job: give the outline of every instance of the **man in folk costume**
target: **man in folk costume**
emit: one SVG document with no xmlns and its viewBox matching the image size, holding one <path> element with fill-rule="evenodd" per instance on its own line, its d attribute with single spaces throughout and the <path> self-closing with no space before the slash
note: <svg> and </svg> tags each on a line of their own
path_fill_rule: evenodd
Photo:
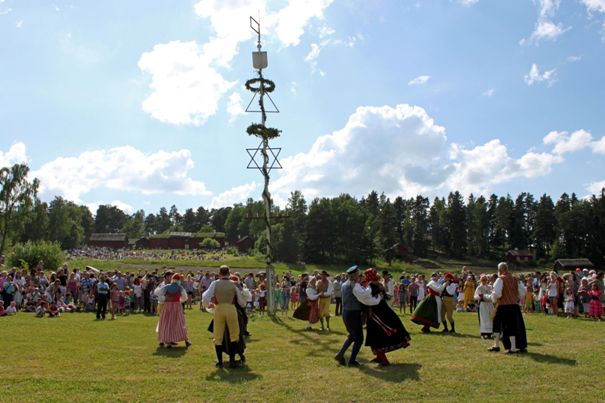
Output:
<svg viewBox="0 0 605 403">
<path fill-rule="evenodd" d="M 329 333 L 330 331 L 330 308 L 334 285 L 328 273 L 325 270 L 321 272 L 319 280 L 317 280 L 317 291 L 319 296 L 318 300 L 318 304 L 319 318 L 321 325 L 321 330 L 324 331 L 324 317 L 326 322 L 326 332 Z"/>
<path fill-rule="evenodd" d="M 453 314 L 456 308 L 456 302 L 455 295 L 458 284 L 455 278 L 452 273 L 447 272 L 444 274 L 445 282 L 445 286 L 441 295 L 442 304 L 441 315 L 441 321 L 444 327 L 443 332 L 448 332 L 448 326 L 446 320 L 446 316 L 451 326 L 450 333 L 455 333 L 455 325 L 453 317 Z"/>
<path fill-rule="evenodd" d="M 480 278 L 480 285 L 475 290 L 474 298 L 477 302 L 478 308 L 479 306 L 478 312 L 480 327 L 480 333 L 482 338 L 485 339 L 491 338 L 493 327 L 493 320 L 492 318 L 494 307 L 492 299 L 492 287 L 488 283 L 488 275 L 482 274 Z"/>
<path fill-rule="evenodd" d="M 382 273 L 383 278 L 382 281 L 386 294 L 389 298 L 392 306 L 394 302 L 395 286 L 395 282 L 389 272 L 385 270 Z"/>
<path fill-rule="evenodd" d="M 155 294 L 159 300 L 163 300 L 163 307 L 156 330 L 158 334 L 158 338 L 160 347 L 168 346 L 169 348 L 181 341 L 185 341 L 186 348 L 190 346 L 183 310 L 181 303 L 187 300 L 188 297 L 186 291 L 181 285 L 182 276 L 178 273 L 171 276 L 171 282 L 155 289 Z"/>
<path fill-rule="evenodd" d="M 238 287 L 230 280 L 230 270 L 228 266 L 224 265 L 219 268 L 219 279 L 213 281 L 208 289 L 202 294 L 202 302 L 204 306 L 209 307 L 214 299 L 214 321 L 213 336 L 217 361 L 216 367 L 223 368 L 222 347 L 225 328 L 227 326 L 229 333 L 229 367 L 234 368 L 237 366 L 235 360 L 235 355 L 238 349 L 238 345 L 240 334 L 240 330 L 237 312 L 234 303 L 235 300 L 240 305 L 245 305 L 246 301 Z"/>
<path fill-rule="evenodd" d="M 429 282 L 426 287 L 427 291 L 427 295 L 418 305 L 411 317 L 412 322 L 423 325 L 422 332 L 425 333 L 430 333 L 430 327 L 438 328 L 441 321 L 441 315 L 442 303 L 440 295 L 445 288 L 445 284 L 440 284 L 438 281 L 439 278 L 438 273 L 433 273 Z"/>
<path fill-rule="evenodd" d="M 358 266 L 352 266 L 346 271 L 348 278 L 343 284 L 341 290 L 343 307 L 342 318 L 348 334 L 340 350 L 334 358 L 342 366 L 347 365 L 351 367 L 357 367 L 361 365 L 356 359 L 357 355 L 361 348 L 364 340 L 362 320 L 362 313 L 363 305 L 372 306 L 377 305 L 380 301 L 380 297 L 372 297 L 372 291 L 370 287 L 363 287 L 360 283 L 360 279 Z M 345 361 L 344 355 L 352 343 L 353 345 L 349 362 Z"/>
<path fill-rule="evenodd" d="M 498 272 L 499 276 L 494 284 L 492 294 L 492 299 L 496 305 L 496 311 L 493 322 L 493 329 L 495 344 L 488 351 L 496 352 L 500 351 L 500 340 L 509 355 L 510 354 L 527 351 L 527 342 L 525 326 L 519 304 L 519 300 L 523 300 L 525 292 L 525 287 L 519 287 L 519 283 L 518 279 L 508 272 L 508 266 L 504 261 L 498 264 Z"/>
</svg>

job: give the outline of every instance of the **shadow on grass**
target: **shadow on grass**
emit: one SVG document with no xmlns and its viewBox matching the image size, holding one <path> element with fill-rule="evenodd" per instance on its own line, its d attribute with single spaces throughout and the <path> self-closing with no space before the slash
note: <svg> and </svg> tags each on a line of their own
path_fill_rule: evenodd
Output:
<svg viewBox="0 0 605 403">
<path fill-rule="evenodd" d="M 175 358 L 182 357 L 185 353 L 188 350 L 184 347 L 174 347 L 170 348 L 162 347 L 157 347 L 156 351 L 152 354 L 158 356 L 162 356 L 170 358 Z"/>
<path fill-rule="evenodd" d="M 430 337 L 434 336 L 441 337 L 467 338 L 471 338 L 480 339 L 481 337 L 477 335 L 468 334 L 462 333 L 453 333 L 438 331 L 432 331 L 429 333 L 420 333 L 415 337 L 423 337 L 427 336 Z"/>
<path fill-rule="evenodd" d="M 241 367 L 230 369 L 226 368 L 222 369 L 217 369 L 213 372 L 207 375 L 206 378 L 207 381 L 227 382 L 237 384 L 246 382 L 261 378 L 263 377 L 258 374 L 252 372 L 248 366 L 243 366 L 245 367 Z"/>
<path fill-rule="evenodd" d="M 312 356 L 325 356 L 325 352 L 334 353 L 338 351 L 337 347 L 338 343 L 335 344 L 333 339 L 330 339 L 329 336 L 334 335 L 344 336 L 345 334 L 341 332 L 336 332 L 332 331 L 330 335 L 318 333 L 317 331 L 313 330 L 310 331 L 303 328 L 295 328 L 281 319 L 276 317 L 271 319 L 274 323 L 283 327 L 290 332 L 299 336 L 302 338 L 288 340 L 290 343 L 302 346 L 307 346 L 311 347 L 307 355 Z M 305 322 L 297 320 L 304 326 Z"/>
<path fill-rule="evenodd" d="M 365 374 L 389 382 L 398 383 L 407 380 L 413 380 L 418 381 L 420 380 L 419 371 L 422 365 L 415 363 L 396 363 L 385 367 L 365 365 L 358 368 L 359 370 Z"/>
<path fill-rule="evenodd" d="M 532 352 L 525 353 L 525 355 L 534 360 L 541 363 L 552 364 L 566 365 L 570 366 L 574 366 L 578 363 L 575 359 L 571 359 L 559 357 L 556 356 Z"/>
</svg>

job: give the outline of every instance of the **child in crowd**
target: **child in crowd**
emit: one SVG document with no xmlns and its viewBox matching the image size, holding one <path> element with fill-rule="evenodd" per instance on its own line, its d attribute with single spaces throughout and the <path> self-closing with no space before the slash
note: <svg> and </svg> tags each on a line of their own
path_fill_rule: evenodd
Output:
<svg viewBox="0 0 605 403">
<path fill-rule="evenodd" d="M 592 283 L 591 290 L 587 293 L 591 299 L 589 305 L 589 309 L 590 315 L 593 319 L 597 320 L 602 320 L 603 311 L 603 307 L 600 299 L 602 292 L 598 289 L 598 285 L 596 281 Z"/>
<path fill-rule="evenodd" d="M 116 319 L 116 315 L 119 311 L 121 293 L 117 286 L 115 282 L 111 284 L 110 289 L 111 314 L 112 314 L 111 320 L 115 320 Z"/>
<path fill-rule="evenodd" d="M 88 312 L 94 312 L 96 311 L 95 302 L 95 296 L 91 289 L 87 297 L 86 302 L 85 310 Z"/>
<path fill-rule="evenodd" d="M 531 281 L 527 281 L 526 286 L 526 292 L 524 304 L 524 310 L 523 308 L 524 313 L 529 313 L 533 312 L 534 298 L 531 283 Z"/>
<path fill-rule="evenodd" d="M 589 309 L 590 297 L 588 293 L 590 289 L 588 285 L 588 278 L 583 278 L 578 289 L 578 300 L 583 313 L 585 318 L 589 318 Z"/>
<path fill-rule="evenodd" d="M 573 317 L 573 316 L 575 312 L 575 307 L 573 289 L 570 287 L 568 287 L 565 292 L 564 307 L 564 311 L 568 319 Z"/>
<path fill-rule="evenodd" d="M 534 312 L 540 312 L 542 311 L 542 307 L 540 299 L 540 289 L 539 285 L 535 285 L 533 288 L 533 296 Z"/>
<path fill-rule="evenodd" d="M 16 301 L 12 301 L 8 307 L 6 308 L 5 312 L 7 316 L 11 316 L 16 315 L 17 311 Z M 0 316 L 2 316 L 1 314 Z"/>
<path fill-rule="evenodd" d="M 266 292 L 265 285 L 261 284 L 259 288 L 257 293 L 258 307 L 260 313 L 263 314 L 265 313 L 266 303 Z"/>
<path fill-rule="evenodd" d="M 4 307 L 4 302 L 1 298 L 0 301 L 0 317 L 4 316 L 8 316 L 7 315 L 6 311 Z"/>
<path fill-rule="evenodd" d="M 296 285 L 293 285 L 290 289 L 290 299 L 291 307 L 294 311 L 298 306 L 299 298 L 299 295 L 298 290 Z"/>
</svg>

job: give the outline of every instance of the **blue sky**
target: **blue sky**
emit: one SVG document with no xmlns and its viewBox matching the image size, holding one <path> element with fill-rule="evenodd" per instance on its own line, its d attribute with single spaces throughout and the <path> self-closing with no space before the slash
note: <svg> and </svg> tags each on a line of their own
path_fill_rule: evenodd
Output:
<svg viewBox="0 0 605 403">
<path fill-rule="evenodd" d="M 422 1 L 392 0 L 333 0 L 65 1 L 0 0 L 0 164 L 5 165 L 25 160 L 41 182 L 40 197 L 49 202 L 56 194 L 91 207 L 111 203 L 131 212 L 142 208 L 148 213 L 174 204 L 182 211 L 192 206 L 218 207 L 261 197 L 262 177 L 258 171 L 245 169 L 249 158 L 244 150 L 259 143 L 244 130 L 260 116 L 243 112 L 251 97 L 242 84 L 255 75 L 250 58 L 256 44 L 248 16 L 260 17 L 269 64 L 264 74 L 278 85 L 272 96 L 282 113 L 269 115 L 268 125 L 284 131 L 271 145 L 282 148 L 280 161 L 285 169 L 272 172 L 271 190 L 277 203 L 284 204 L 292 190 L 301 190 L 307 199 L 348 193 L 361 197 L 373 189 L 391 196 L 446 196 L 450 190 L 479 194 L 547 193 L 556 198 L 564 191 L 586 196 L 605 186 L 605 0 L 426 0 Z"/>
</svg>

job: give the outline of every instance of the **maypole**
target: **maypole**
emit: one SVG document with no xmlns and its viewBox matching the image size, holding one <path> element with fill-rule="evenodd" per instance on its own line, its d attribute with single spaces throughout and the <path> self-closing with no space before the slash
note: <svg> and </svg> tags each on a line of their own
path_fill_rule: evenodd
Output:
<svg viewBox="0 0 605 403">
<path fill-rule="evenodd" d="M 261 138 L 261 142 L 256 149 L 246 149 L 251 158 L 248 168 L 259 169 L 264 177 L 264 186 L 262 196 L 265 209 L 263 218 L 265 223 L 266 231 L 266 279 L 268 307 L 269 314 L 273 315 L 276 309 L 274 301 L 275 283 L 275 272 L 272 264 L 274 257 L 271 233 L 271 218 L 272 202 L 269 188 L 270 170 L 282 168 L 277 158 L 281 149 L 269 147 L 269 140 L 278 137 L 281 131 L 266 126 L 267 113 L 280 113 L 269 94 L 275 90 L 274 82 L 263 77 L 263 69 L 268 67 L 267 52 L 261 50 L 262 46 L 261 42 L 260 23 L 250 16 L 250 26 L 257 34 L 257 52 L 252 52 L 253 60 L 253 66 L 257 71 L 258 77 L 249 80 L 245 83 L 246 89 L 254 93 L 253 97 L 245 111 L 261 113 L 261 123 L 248 125 L 247 134 Z M 258 94 L 259 110 L 250 110 L 250 106 Z M 265 108 L 265 96 L 269 99 L 275 110 L 269 110 Z M 255 159 L 259 152 L 262 157 L 262 165 L 259 165 Z M 270 161 L 269 152 L 273 157 L 273 162 Z"/>
</svg>

